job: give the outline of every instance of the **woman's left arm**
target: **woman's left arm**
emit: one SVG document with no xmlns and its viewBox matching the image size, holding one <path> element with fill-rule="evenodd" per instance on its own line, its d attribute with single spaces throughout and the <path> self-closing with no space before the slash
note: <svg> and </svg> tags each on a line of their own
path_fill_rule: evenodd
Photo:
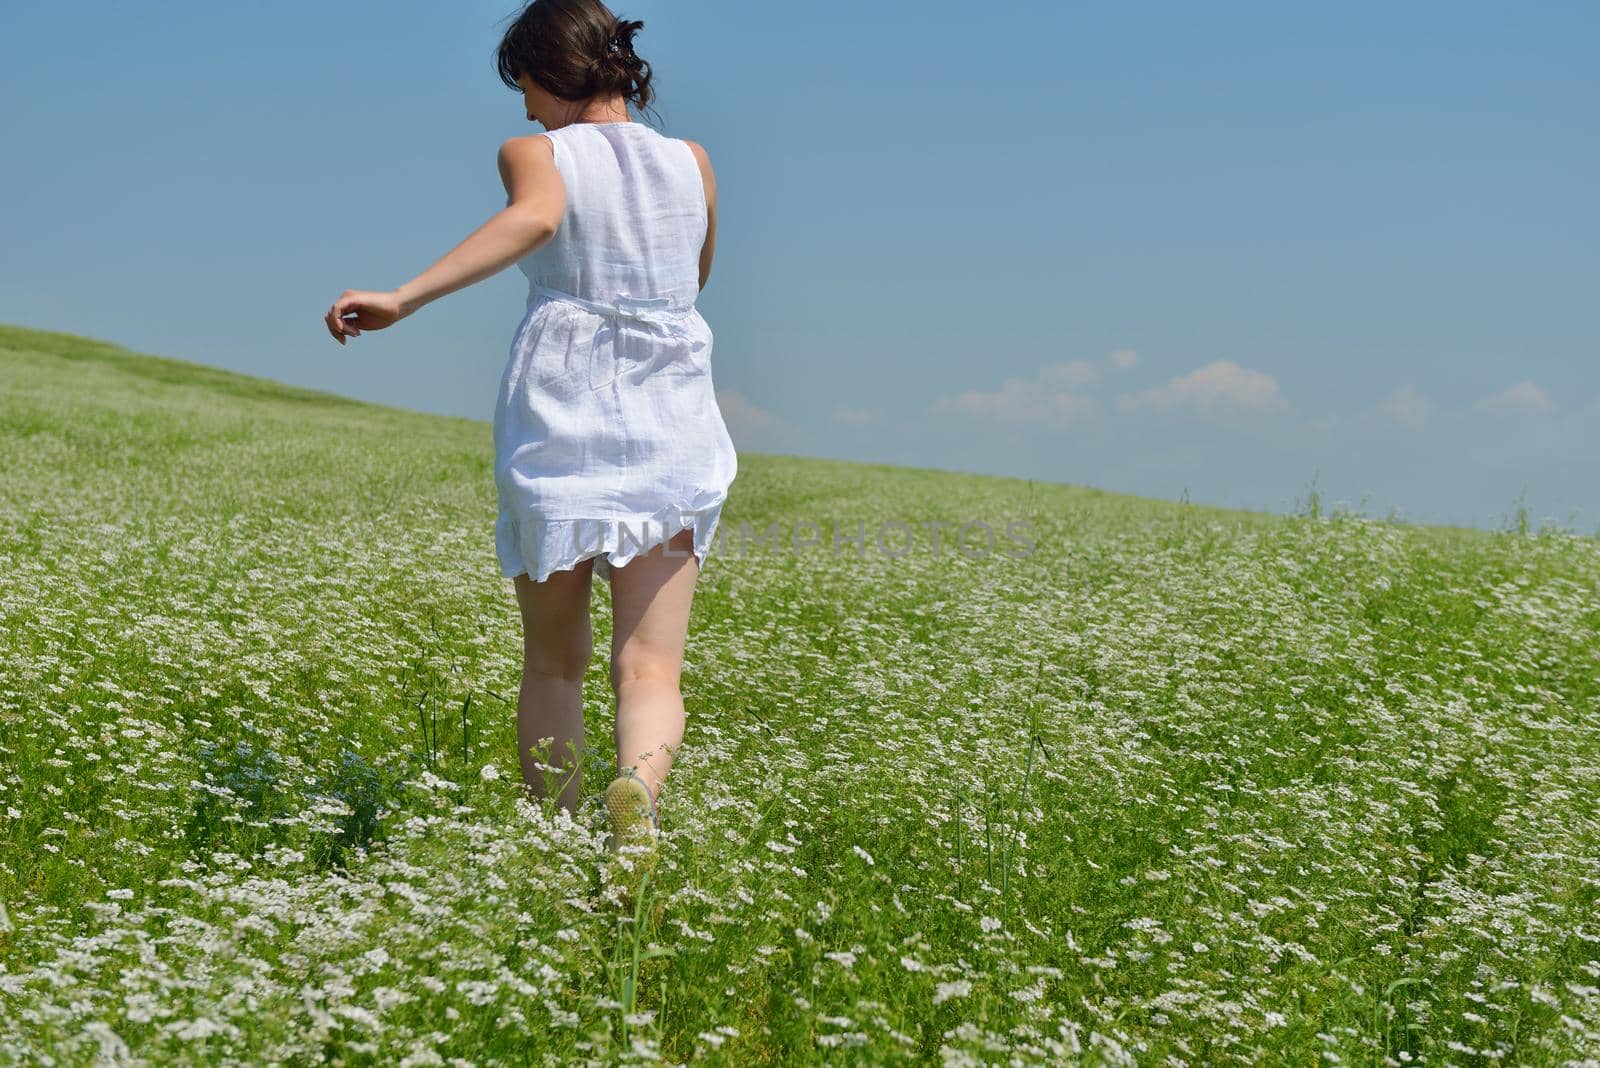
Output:
<svg viewBox="0 0 1600 1068">
<path fill-rule="evenodd" d="M 495 274 L 548 242 L 559 226 L 565 210 L 565 190 L 555 165 L 550 138 L 535 135 L 508 139 L 499 150 L 498 166 L 508 195 L 508 204 L 426 271 L 392 292 L 347 290 L 329 309 L 324 319 L 331 335 L 342 344 L 363 331 L 388 327 L 436 299 Z"/>
</svg>

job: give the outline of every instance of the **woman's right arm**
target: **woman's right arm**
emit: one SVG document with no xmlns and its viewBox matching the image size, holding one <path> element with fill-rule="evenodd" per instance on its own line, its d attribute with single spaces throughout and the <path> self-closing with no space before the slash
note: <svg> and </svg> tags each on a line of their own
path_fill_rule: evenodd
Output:
<svg viewBox="0 0 1600 1068">
<path fill-rule="evenodd" d="M 554 163 L 553 147 L 547 137 L 532 135 L 508 139 L 499 150 L 498 165 L 508 197 L 508 205 L 434 265 L 398 290 L 406 315 L 435 299 L 499 272 L 548 242 L 559 226 L 565 210 L 565 189 Z"/>
<path fill-rule="evenodd" d="M 707 210 L 707 230 L 699 261 L 699 287 L 703 289 L 709 277 L 715 249 L 716 223 L 716 181 L 708 155 L 703 147 L 696 142 L 686 140 L 694 155 L 699 166 L 704 185 Z"/>
<path fill-rule="evenodd" d="M 434 300 L 499 272 L 548 242 L 558 228 L 565 211 L 565 189 L 554 162 L 552 145 L 546 137 L 535 135 L 508 139 L 499 149 L 499 168 L 509 203 L 421 275 L 392 292 L 346 290 L 324 316 L 329 332 L 342 344 L 363 331 L 389 327 Z"/>
</svg>

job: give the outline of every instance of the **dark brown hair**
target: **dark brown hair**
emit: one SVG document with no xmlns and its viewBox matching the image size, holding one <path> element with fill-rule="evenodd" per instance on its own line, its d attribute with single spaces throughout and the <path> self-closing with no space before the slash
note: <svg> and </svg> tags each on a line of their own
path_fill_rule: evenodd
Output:
<svg viewBox="0 0 1600 1068">
<path fill-rule="evenodd" d="M 644 111 L 653 99 L 651 66 L 636 54 L 632 38 L 644 25 L 642 21 L 618 19 L 600 0 L 531 0 L 507 29 L 497 50 L 496 63 L 501 81 L 520 92 L 517 78 L 523 74 L 554 96 L 569 101 L 584 101 L 597 96 L 621 95 Z"/>
</svg>

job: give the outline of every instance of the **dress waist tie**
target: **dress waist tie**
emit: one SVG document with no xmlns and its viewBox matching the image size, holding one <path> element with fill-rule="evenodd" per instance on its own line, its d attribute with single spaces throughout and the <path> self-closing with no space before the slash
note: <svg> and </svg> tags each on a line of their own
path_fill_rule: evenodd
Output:
<svg viewBox="0 0 1600 1068">
<path fill-rule="evenodd" d="M 606 319 L 610 323 L 614 359 L 608 363 L 603 376 L 597 374 L 598 349 L 600 344 L 600 332 L 595 335 L 595 351 L 591 353 L 591 388 L 599 388 L 611 382 L 620 372 L 620 363 L 627 358 L 623 343 L 622 321 L 630 321 L 671 325 L 693 314 L 696 309 L 694 304 L 677 304 L 669 297 L 638 297 L 624 294 L 618 296 L 610 303 L 593 301 L 577 295 L 531 282 L 528 302 L 530 306 L 540 299 L 552 300 L 575 306 Z"/>
</svg>

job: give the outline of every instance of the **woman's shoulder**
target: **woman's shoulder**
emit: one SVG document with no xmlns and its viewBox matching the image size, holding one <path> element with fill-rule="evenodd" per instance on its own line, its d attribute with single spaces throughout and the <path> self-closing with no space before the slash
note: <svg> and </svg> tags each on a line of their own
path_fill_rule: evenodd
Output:
<svg viewBox="0 0 1600 1068">
<path fill-rule="evenodd" d="M 678 138 L 688 146 L 696 161 L 707 193 L 708 203 L 715 197 L 715 176 L 707 150 L 697 141 L 686 138 Z"/>
<path fill-rule="evenodd" d="M 509 137 L 502 142 L 498 151 L 499 157 L 503 164 L 509 160 L 529 159 L 539 157 L 549 159 L 553 155 L 554 147 L 547 130 L 539 133 Z"/>
<path fill-rule="evenodd" d="M 700 142 L 687 138 L 677 138 L 684 142 L 694 154 L 698 162 L 704 167 L 709 167 L 710 163 L 708 152 Z"/>
</svg>

